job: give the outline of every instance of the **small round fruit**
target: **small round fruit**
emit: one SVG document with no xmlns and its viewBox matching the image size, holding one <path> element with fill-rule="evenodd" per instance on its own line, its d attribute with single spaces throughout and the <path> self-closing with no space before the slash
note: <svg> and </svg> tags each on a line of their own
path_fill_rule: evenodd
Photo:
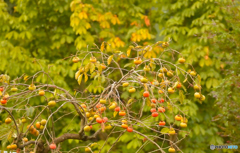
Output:
<svg viewBox="0 0 240 153">
<path fill-rule="evenodd" d="M 49 101 L 48 104 L 49 107 L 54 107 L 56 104 L 56 102 L 54 101 Z"/>
<path fill-rule="evenodd" d="M 157 112 L 153 112 L 152 115 L 152 117 L 157 117 L 158 115 L 158 113 Z"/>
<path fill-rule="evenodd" d="M 117 112 L 121 111 L 120 110 L 120 107 L 116 107 L 114 110 Z"/>
<path fill-rule="evenodd" d="M 88 112 L 85 113 L 87 118 L 88 118 L 92 115 Z"/>
<path fill-rule="evenodd" d="M 130 86 L 129 85 L 129 83 L 127 82 L 125 82 L 121 85 L 124 87 Z"/>
<path fill-rule="evenodd" d="M 163 94 L 164 93 L 163 90 L 159 89 L 161 90 L 158 90 L 159 95 L 160 94 Z"/>
<path fill-rule="evenodd" d="M 11 147 L 11 149 L 15 150 L 16 148 L 17 150 L 17 145 L 16 144 L 12 144 Z"/>
<path fill-rule="evenodd" d="M 5 99 L 1 99 L 1 104 L 3 104 L 3 105 L 7 103 L 7 100 Z"/>
<path fill-rule="evenodd" d="M 96 108 L 99 108 L 103 105 L 99 103 L 98 103 L 96 106 Z"/>
<path fill-rule="evenodd" d="M 129 127 L 127 129 L 128 132 L 133 132 L 133 128 Z"/>
<path fill-rule="evenodd" d="M 7 124 L 11 123 L 12 119 L 11 121 L 11 117 L 10 119 L 9 117 L 5 119 L 5 123 Z"/>
<path fill-rule="evenodd" d="M 101 117 L 99 115 L 95 114 L 94 117 L 95 119 Z"/>
<path fill-rule="evenodd" d="M 82 109 L 83 108 L 87 108 L 86 104 L 81 104 Z"/>
<path fill-rule="evenodd" d="M 181 121 L 182 117 L 181 115 L 176 115 L 175 118 L 175 120 L 180 121 Z"/>
<path fill-rule="evenodd" d="M 150 70 L 150 68 L 147 64 L 144 68 L 145 73 L 146 72 L 149 72 Z"/>
<path fill-rule="evenodd" d="M 178 83 L 177 86 L 178 90 L 179 89 L 182 87 L 181 83 Z"/>
<path fill-rule="evenodd" d="M 85 150 L 85 152 L 91 152 L 91 148 L 90 147 L 86 147 Z"/>
<path fill-rule="evenodd" d="M 88 120 L 88 121 L 92 121 L 93 119 L 93 117 L 89 117 Z"/>
<path fill-rule="evenodd" d="M 174 92 L 173 88 L 169 87 L 168 89 L 168 93 L 173 94 L 175 91 Z"/>
<path fill-rule="evenodd" d="M 168 77 L 172 77 L 173 75 L 174 74 L 170 71 L 168 71 L 167 74 Z"/>
<path fill-rule="evenodd" d="M 200 93 L 196 92 L 194 95 L 195 98 L 199 99 L 201 97 Z"/>
<path fill-rule="evenodd" d="M 57 144 L 53 143 L 49 145 L 49 148 L 53 150 L 56 149 L 56 145 Z"/>
<path fill-rule="evenodd" d="M 121 126 L 122 128 L 127 129 L 128 127 L 128 125 L 126 124 L 122 124 Z"/>
<path fill-rule="evenodd" d="M 122 120 L 121 122 L 125 124 L 127 124 L 127 120 Z"/>
<path fill-rule="evenodd" d="M 44 125 L 42 126 L 46 125 L 46 121 L 47 123 L 46 119 L 42 119 L 40 123 L 42 124 L 40 125 Z"/>
<path fill-rule="evenodd" d="M 89 132 L 91 130 L 90 125 L 89 127 L 88 125 L 84 127 L 84 131 L 87 132 Z"/>
<path fill-rule="evenodd" d="M 31 84 L 31 86 L 30 84 L 28 88 L 30 88 L 28 89 L 32 91 L 36 89 L 36 86 L 34 84 Z"/>
<path fill-rule="evenodd" d="M 153 112 L 151 113 L 156 112 L 156 108 L 151 108 L 151 110 L 149 111 Z"/>
<path fill-rule="evenodd" d="M 178 62 L 183 64 L 183 62 L 184 64 L 186 60 L 184 58 L 180 58 L 179 57 Z"/>
<path fill-rule="evenodd" d="M 45 91 L 43 90 L 39 90 L 39 94 L 40 96 L 44 96 L 45 95 Z"/>
<path fill-rule="evenodd" d="M 148 79 L 144 77 L 143 77 L 139 80 L 143 83 L 147 83 L 148 81 Z"/>
<path fill-rule="evenodd" d="M 107 117 L 103 117 L 102 121 L 103 119 L 103 123 L 105 123 L 109 120 L 108 119 Z"/>
<path fill-rule="evenodd" d="M 153 103 L 156 103 L 158 101 L 155 99 L 151 99 L 152 104 Z"/>
<path fill-rule="evenodd" d="M 159 124 L 160 126 L 164 126 L 166 124 L 165 121 L 160 121 Z"/>
<path fill-rule="evenodd" d="M 11 90 L 13 92 L 15 92 L 19 89 L 16 87 L 12 87 Z"/>
<path fill-rule="evenodd" d="M 126 114 L 126 112 L 124 111 L 120 111 L 119 114 L 121 116 L 125 116 Z"/>
<path fill-rule="evenodd" d="M 194 85 L 194 88 L 195 90 L 199 90 L 201 87 L 198 85 Z"/>
<path fill-rule="evenodd" d="M 152 103 L 151 104 L 151 108 L 155 108 L 156 106 L 156 104 Z"/>
<path fill-rule="evenodd" d="M 170 136 L 171 135 L 174 135 L 176 133 L 174 129 L 172 127 L 169 131 Z"/>
<path fill-rule="evenodd" d="M 39 131 L 37 129 L 34 133 L 34 136 L 38 136 L 39 135 Z"/>
<path fill-rule="evenodd" d="M 180 123 L 180 127 L 184 127 L 183 128 L 187 127 L 187 124 L 182 122 Z"/>
<path fill-rule="evenodd" d="M 136 92 L 136 89 L 133 87 L 129 89 L 129 93 L 132 93 Z"/>
<path fill-rule="evenodd" d="M 77 56 L 73 57 L 72 62 L 74 63 L 78 63 L 80 61 L 79 57 L 75 57 Z"/>
<path fill-rule="evenodd" d="M 102 70 L 105 70 L 107 66 L 103 63 L 101 64 Z"/>
<path fill-rule="evenodd" d="M 96 122 L 101 123 L 104 121 L 99 117 L 97 119 L 96 117 Z"/>
<path fill-rule="evenodd" d="M 90 57 L 90 62 L 95 63 L 96 63 L 97 59 L 94 57 Z"/>
<path fill-rule="evenodd" d="M 136 57 L 134 60 L 134 64 L 137 65 L 141 64 L 142 62 L 141 58 L 140 57 Z"/>
<path fill-rule="evenodd" d="M 159 103 L 164 103 L 165 100 L 162 98 L 159 100 Z"/>
<path fill-rule="evenodd" d="M 164 67 L 160 69 L 160 72 L 166 73 L 167 71 L 168 70 Z"/>
<path fill-rule="evenodd" d="M 188 119 L 184 117 L 182 117 L 181 122 L 186 123 L 188 122 Z"/>
<path fill-rule="evenodd" d="M 4 87 L 0 87 L 0 88 L 1 93 L 4 89 Z"/>
<path fill-rule="evenodd" d="M 205 100 L 205 96 L 203 94 L 202 96 L 201 94 L 200 101 L 204 101 Z"/>
<path fill-rule="evenodd" d="M 100 104 L 106 104 L 106 99 L 100 99 Z"/>
<path fill-rule="evenodd" d="M 175 149 L 171 147 L 168 149 L 168 152 L 173 153 L 175 152 Z"/>
<path fill-rule="evenodd" d="M 36 128 L 39 129 L 40 129 L 40 125 L 41 126 L 40 122 L 37 122 L 36 124 Z"/>
<path fill-rule="evenodd" d="M 22 123 L 26 123 L 28 121 L 24 118 L 22 118 L 21 121 Z"/>
<path fill-rule="evenodd" d="M 28 129 L 31 131 L 35 130 L 34 129 L 34 126 L 32 124 L 30 128 L 30 125 L 28 125 L 27 128 Z"/>
<path fill-rule="evenodd" d="M 98 109 L 100 112 L 103 112 L 107 109 L 105 108 L 107 107 L 103 106 Z"/>
<path fill-rule="evenodd" d="M 164 74 L 162 73 L 158 73 L 158 77 L 163 78 Z"/>
<path fill-rule="evenodd" d="M 192 71 L 191 70 L 190 75 L 195 76 L 196 76 L 196 72 L 194 71 Z"/>
<path fill-rule="evenodd" d="M 165 108 L 161 107 L 160 108 L 159 106 L 158 111 L 162 113 L 165 112 Z"/>
<path fill-rule="evenodd" d="M 24 137 L 22 140 L 25 142 L 28 142 L 28 138 Z"/>
<path fill-rule="evenodd" d="M 42 124 L 40 127 L 40 130 L 43 130 L 44 128 L 44 126 Z"/>
<path fill-rule="evenodd" d="M 150 95 L 148 91 L 145 91 L 143 94 L 144 97 L 149 97 L 149 95 Z"/>
<path fill-rule="evenodd" d="M 109 123 L 109 125 L 105 126 L 105 130 L 109 130 L 113 128 L 112 127 Z"/>
<path fill-rule="evenodd" d="M 165 48 L 169 46 L 169 43 L 167 42 L 163 42 L 162 45 L 163 48 Z"/>
</svg>

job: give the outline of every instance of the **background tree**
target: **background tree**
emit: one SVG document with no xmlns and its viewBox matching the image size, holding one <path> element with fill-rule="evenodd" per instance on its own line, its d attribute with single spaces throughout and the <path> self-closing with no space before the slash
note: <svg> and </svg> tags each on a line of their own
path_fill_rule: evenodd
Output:
<svg viewBox="0 0 240 153">
<path fill-rule="evenodd" d="M 83 84 L 79 86 L 71 79 L 78 68 L 77 64 L 69 65 L 69 61 L 61 59 L 75 53 L 75 49 L 84 50 L 90 50 L 95 46 L 94 42 L 99 46 L 104 42 L 103 46 L 109 51 L 127 55 L 130 49 L 137 46 L 133 42 L 143 45 L 150 45 L 160 40 L 170 41 L 170 47 L 180 51 L 186 62 L 192 64 L 201 77 L 201 86 L 206 89 L 203 94 L 206 95 L 206 103 L 201 104 L 197 102 L 188 107 L 191 112 L 191 121 L 187 124 L 194 132 L 190 133 L 190 138 L 186 139 L 180 145 L 184 152 L 207 152 L 209 149 L 209 144 L 222 144 L 229 140 L 228 138 L 222 140 L 221 136 L 226 134 L 215 135 L 224 128 L 219 128 L 218 124 L 224 125 L 226 118 L 213 122 L 218 114 L 222 114 L 222 108 L 214 105 L 217 100 L 208 94 L 221 84 L 214 96 L 219 95 L 224 95 L 220 99 L 224 100 L 229 97 L 227 92 L 221 92 L 230 90 L 237 91 L 237 86 L 230 86 L 231 82 L 227 86 L 224 80 L 229 80 L 230 74 L 225 72 L 231 68 L 237 74 L 236 68 L 229 66 L 229 60 L 238 61 L 237 56 L 231 56 L 231 53 L 235 55 L 238 42 L 237 20 L 238 18 L 236 11 L 232 12 L 230 8 L 238 8 L 236 1 L 223 1 L 219 0 L 211 1 L 207 0 L 201 1 L 168 1 L 164 0 L 150 1 L 142 1 L 138 0 L 128 1 L 82 1 L 78 0 L 70 1 L 47 1 L 43 0 L 35 1 L 4 1 L 2 0 L 0 4 L 1 32 L 0 38 L 1 42 L 0 71 L 14 78 L 23 74 L 30 76 L 36 72 L 42 70 L 46 71 L 54 69 L 54 73 L 49 73 L 55 84 L 70 90 L 76 89 L 77 90 L 88 87 L 88 91 L 92 91 L 96 85 Z M 157 47 L 144 55 L 148 58 L 154 58 L 159 56 L 164 49 L 161 47 Z M 179 58 L 178 54 L 164 54 L 164 59 L 170 60 Z M 130 139 L 125 139 L 124 134 L 120 141 L 131 144 L 136 144 Z M 47 81 L 45 77 L 39 76 L 37 81 L 43 83 Z M 126 148 L 118 144 L 117 150 L 126 151 Z M 239 76 L 235 75 L 230 79 L 234 79 L 233 82 L 237 82 Z M 233 96 L 232 101 L 237 104 L 238 96 Z M 122 67 L 127 64 L 121 60 L 117 61 Z M 116 78 L 121 74 L 118 72 L 114 72 L 112 76 Z M 227 131 L 228 134 L 233 132 L 228 127 L 223 131 Z M 235 124 L 237 119 L 231 119 L 234 125 Z M 187 99 L 195 100 L 186 95 Z M 134 147 L 129 145 L 129 150 Z M 111 147 L 107 143 L 105 147 Z M 229 42 L 233 37 L 234 41 Z M 9 71 L 14 68 L 15 71 Z M 126 97 L 131 95 L 125 94 Z M 234 128 L 237 126 L 230 126 Z"/>
</svg>

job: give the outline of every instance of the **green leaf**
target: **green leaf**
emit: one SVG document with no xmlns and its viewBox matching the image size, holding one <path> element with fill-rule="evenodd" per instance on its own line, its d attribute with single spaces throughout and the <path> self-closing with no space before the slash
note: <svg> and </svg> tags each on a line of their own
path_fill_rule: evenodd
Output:
<svg viewBox="0 0 240 153">
<path fill-rule="evenodd" d="M 165 127 L 166 128 L 162 128 L 160 132 L 163 134 L 165 134 L 169 132 L 169 128 Z"/>
<path fill-rule="evenodd" d="M 183 104 L 184 98 L 185 98 L 182 90 L 179 90 L 179 100 L 181 104 Z"/>
<path fill-rule="evenodd" d="M 28 107 L 26 110 L 26 114 L 29 118 L 30 117 L 33 115 L 35 109 L 33 108 L 35 107 Z"/>
<path fill-rule="evenodd" d="M 92 73 L 95 69 L 95 65 L 92 63 L 90 63 L 90 73 Z"/>
<path fill-rule="evenodd" d="M 102 77 L 100 78 L 102 78 L 101 82 L 104 83 L 105 81 L 105 76 L 103 74 Z"/>
</svg>

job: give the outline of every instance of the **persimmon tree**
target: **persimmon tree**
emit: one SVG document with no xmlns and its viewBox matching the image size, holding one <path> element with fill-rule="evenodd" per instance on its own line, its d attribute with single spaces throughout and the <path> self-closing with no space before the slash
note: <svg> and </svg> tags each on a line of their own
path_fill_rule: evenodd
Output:
<svg viewBox="0 0 240 153">
<path fill-rule="evenodd" d="M 71 139 L 80 140 L 78 145 L 68 152 L 77 152 L 80 150 L 85 150 L 85 152 L 101 152 L 105 144 L 98 145 L 99 135 L 106 133 L 107 135 L 106 139 L 113 135 L 117 137 L 107 152 L 111 152 L 113 148 L 118 142 L 122 135 L 127 132 L 136 134 L 139 138 L 143 138 L 144 143 L 137 148 L 139 152 L 149 143 L 154 144 L 153 152 L 173 152 L 178 151 L 182 152 L 177 144 L 190 134 L 191 130 L 187 129 L 187 123 L 190 118 L 189 111 L 186 106 L 191 105 L 191 101 L 185 102 L 184 98 L 188 95 L 187 88 L 194 88 L 195 92 L 191 97 L 195 97 L 200 103 L 205 100 L 205 96 L 201 94 L 200 77 L 191 65 L 186 63 L 184 57 L 178 58 L 178 65 L 172 62 L 164 59 L 165 54 L 181 54 L 177 51 L 169 47 L 169 42 L 159 41 L 152 45 L 140 46 L 136 43 L 128 48 L 126 56 L 123 52 L 115 50 L 105 50 L 109 44 L 105 42 L 99 47 L 78 51 L 73 55 L 63 60 L 69 60 L 78 66 L 78 70 L 75 74 L 75 78 L 79 85 L 85 83 L 87 88 L 76 89 L 74 93 L 54 84 L 54 82 L 49 74 L 53 71 L 50 66 L 48 71 L 40 71 L 31 76 L 27 76 L 23 75 L 15 79 L 11 79 L 5 74 L 1 74 L 1 86 L 0 90 L 1 98 L 1 118 L 4 118 L 5 123 L 1 125 L 4 134 L 1 134 L 1 139 L 7 139 L 7 149 L 17 150 L 19 152 L 50 152 L 50 150 L 57 152 L 61 150 L 61 145 Z M 64 120 L 66 116 L 71 116 L 73 122 L 79 121 L 80 125 L 77 128 L 77 132 L 68 131 L 61 135 L 57 134 L 63 130 L 65 125 Z M 149 58 L 144 56 L 157 47 L 160 47 L 164 49 L 157 58 Z M 36 82 L 36 77 L 47 77 L 47 83 Z M 42 99 L 43 103 L 39 104 L 34 103 L 36 99 Z M 56 122 L 62 122 L 62 127 L 56 126 Z M 121 68 L 121 61 L 128 63 Z M 117 72 L 118 77 L 110 75 Z M 127 92 L 131 94 L 131 97 L 125 95 Z M 188 68 L 187 72 L 184 67 Z"/>
</svg>

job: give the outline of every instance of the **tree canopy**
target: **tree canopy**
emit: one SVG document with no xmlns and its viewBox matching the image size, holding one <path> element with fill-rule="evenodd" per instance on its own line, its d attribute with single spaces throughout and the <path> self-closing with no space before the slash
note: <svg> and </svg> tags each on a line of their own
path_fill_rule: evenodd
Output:
<svg viewBox="0 0 240 153">
<path fill-rule="evenodd" d="M 191 80 L 197 83 L 186 84 L 191 78 L 181 76 L 179 81 L 183 86 L 181 92 L 169 99 L 177 98 L 182 106 L 172 114 L 177 115 L 181 109 L 188 117 L 187 129 L 189 133 L 187 137 L 176 144 L 183 152 L 209 152 L 209 145 L 232 144 L 236 145 L 240 144 L 238 136 L 240 130 L 238 125 L 239 119 L 239 52 L 239 2 L 230 0 L 206 0 L 198 1 L 186 0 L 182 1 L 170 0 L 151 0 L 144 1 L 138 0 L 120 1 L 103 0 L 60 0 L 56 1 L 40 0 L 0 0 L 0 62 L 0 73 L 2 82 L 10 77 L 9 82 L 11 84 L 8 90 L 16 84 L 23 83 L 20 88 L 22 92 L 33 82 L 39 83 L 41 87 L 51 82 L 56 86 L 67 91 L 71 95 L 92 95 L 98 95 L 106 90 L 106 82 L 111 83 L 118 81 L 134 67 L 134 58 L 141 56 L 151 71 L 158 73 L 164 64 L 155 62 L 157 58 L 169 62 L 185 70 L 187 75 L 193 71 L 198 73 Z M 130 150 L 137 151 L 140 147 L 142 152 L 150 152 L 154 144 L 137 134 L 122 133 L 122 135 L 118 133 L 108 136 L 109 130 L 97 138 L 100 147 L 97 151 L 107 152 L 110 148 L 116 152 L 126 152 Z M 70 115 L 56 123 L 55 130 L 58 136 L 70 131 L 77 131 L 81 128 L 80 119 L 76 120 Z M 28 122 L 36 117 L 35 113 L 39 110 L 32 106 L 46 105 L 46 98 L 33 97 L 30 105 L 25 105 L 28 114 L 17 114 L 18 118 L 24 117 L 28 118 Z M 86 147 L 90 142 L 70 139 L 61 143 L 62 150 L 69 151 L 79 143 Z M 142 98 L 143 89 L 132 94 L 122 88 L 120 99 L 125 101 Z M 8 140 L 4 137 L 6 133 L 0 137 L 3 149 L 14 140 L 14 132 L 7 134 Z M 206 97 L 205 102 L 194 97 L 194 85 L 199 85 L 201 89 L 200 93 Z M 63 106 L 66 112 L 54 113 L 54 119 L 61 118 L 61 113 L 70 113 L 75 110 L 69 105 Z M 153 73 L 139 73 L 154 82 Z M 2 110 L 0 117 L 3 123 L 8 113 Z M 90 58 L 94 55 L 100 63 L 92 64 Z M 122 71 L 115 70 L 109 71 L 108 67 L 121 67 Z M 146 101 L 146 108 L 142 111 L 149 115 L 150 105 L 148 106 Z M 187 64 L 179 64 L 178 58 L 183 58 Z M 155 135 L 154 131 L 148 130 L 145 135 Z M 105 65 L 109 73 L 101 75 Z M 80 58 L 78 64 L 71 61 L 76 57 Z M 159 121 L 159 117 L 149 120 L 153 122 Z M 144 70 L 149 69 L 144 65 L 138 68 Z M 135 111 L 139 110 L 138 106 L 130 108 Z M 2 129 L 10 127 L 2 123 Z M 55 99 L 49 95 L 47 101 Z M 79 104 L 83 104 L 84 100 L 79 100 Z M 47 118 L 47 113 L 40 118 Z M 175 71 L 171 65 L 168 69 Z M 47 90 L 54 93 L 55 89 Z M 150 95 L 160 94 L 150 92 Z M 167 96 L 165 100 L 167 108 Z M 9 92 L 10 98 L 13 93 Z M 174 75 L 180 73 L 176 71 Z M 158 82 L 163 81 L 158 78 Z M 92 101 L 97 101 L 91 97 Z M 175 122 L 170 119 L 170 123 Z M 170 81 L 175 83 L 174 79 Z M 119 141 L 113 144 L 114 141 Z"/>
</svg>

